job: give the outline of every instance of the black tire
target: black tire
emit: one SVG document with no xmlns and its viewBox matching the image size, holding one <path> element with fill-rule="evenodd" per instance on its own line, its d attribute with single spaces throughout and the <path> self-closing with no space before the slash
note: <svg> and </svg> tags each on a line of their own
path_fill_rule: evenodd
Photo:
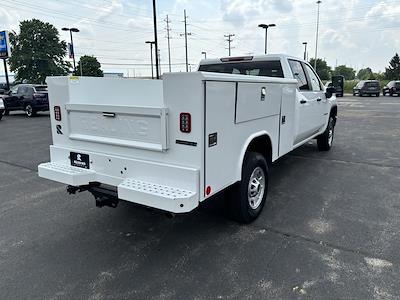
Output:
<svg viewBox="0 0 400 300">
<path fill-rule="evenodd" d="M 229 193 L 228 206 L 230 217 L 240 223 L 248 224 L 254 221 L 260 214 L 265 204 L 268 190 L 268 166 L 266 160 L 261 154 L 253 152 L 248 152 L 245 157 L 242 169 L 242 180 L 231 188 Z M 255 196 L 251 198 L 251 196 L 252 190 Z"/>
<path fill-rule="evenodd" d="M 317 139 L 317 143 L 319 151 L 328 151 L 332 148 L 334 137 L 335 121 L 333 116 L 330 116 L 329 119 L 327 127 L 323 134 L 320 135 Z"/>
<path fill-rule="evenodd" d="M 7 110 L 5 110 L 4 113 L 5 116 L 8 116 L 10 112 Z"/>
<path fill-rule="evenodd" d="M 36 111 L 34 109 L 31 105 L 32 104 L 27 104 L 25 107 L 25 112 L 28 117 L 34 117 L 36 115 Z"/>
<path fill-rule="evenodd" d="M 377 92 L 376 97 L 380 97 L 380 93 L 378 93 Z"/>
<path fill-rule="evenodd" d="M 4 113 L 1 111 L 0 112 L 0 121 L 2 118 Z"/>
<path fill-rule="evenodd" d="M 393 92 L 391 90 L 390 93 L 389 93 L 392 98 L 393 96 Z"/>
<path fill-rule="evenodd" d="M 358 95 L 360 96 L 358 97 L 363 97 L 363 95 L 360 91 Z"/>
</svg>

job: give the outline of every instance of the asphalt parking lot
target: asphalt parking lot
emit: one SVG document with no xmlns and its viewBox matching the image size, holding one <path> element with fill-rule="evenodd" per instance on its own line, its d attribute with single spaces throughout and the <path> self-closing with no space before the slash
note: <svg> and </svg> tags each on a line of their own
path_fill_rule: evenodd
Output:
<svg viewBox="0 0 400 300">
<path fill-rule="evenodd" d="M 28 120 L 23 114 L 12 114 L 0 121 L 0 290 L 2 299 L 214 299 L 320 298 L 394 299 L 400 297 L 400 153 L 400 98 L 381 97 L 339 98 L 339 115 L 334 147 L 330 153 L 318 153 L 315 142 L 309 143 L 277 162 L 273 167 L 269 193 L 269 202 L 260 218 L 251 225 L 241 226 L 226 219 L 217 199 L 192 213 L 171 219 L 158 212 L 123 203 L 116 209 L 95 207 L 93 197 L 86 193 L 68 197 L 65 186 L 39 178 L 36 169 L 38 164 L 49 160 L 48 146 L 51 142 L 49 119 L 47 113 Z"/>
</svg>

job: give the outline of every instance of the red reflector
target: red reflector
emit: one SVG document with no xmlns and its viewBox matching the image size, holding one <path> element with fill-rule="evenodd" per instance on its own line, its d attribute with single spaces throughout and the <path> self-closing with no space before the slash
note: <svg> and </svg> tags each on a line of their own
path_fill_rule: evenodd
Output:
<svg viewBox="0 0 400 300">
<path fill-rule="evenodd" d="M 189 113 L 181 113 L 180 116 L 180 131 L 186 133 L 190 133 L 191 131 L 191 114 Z"/>
<path fill-rule="evenodd" d="M 211 194 L 211 186 L 207 186 L 206 190 L 206 194 L 207 196 Z"/>
<path fill-rule="evenodd" d="M 57 121 L 61 121 L 61 110 L 60 106 L 55 106 L 54 108 L 54 112 L 55 120 Z"/>
</svg>

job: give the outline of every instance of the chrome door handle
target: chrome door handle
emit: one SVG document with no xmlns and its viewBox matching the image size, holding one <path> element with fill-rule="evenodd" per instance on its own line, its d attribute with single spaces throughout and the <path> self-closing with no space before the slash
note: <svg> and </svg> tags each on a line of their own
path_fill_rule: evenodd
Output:
<svg viewBox="0 0 400 300">
<path fill-rule="evenodd" d="M 322 98 L 317 98 L 317 102 L 323 101 L 322 100 Z"/>
<path fill-rule="evenodd" d="M 115 113 L 103 112 L 103 116 L 105 117 L 109 117 L 114 118 L 115 117 Z"/>
</svg>

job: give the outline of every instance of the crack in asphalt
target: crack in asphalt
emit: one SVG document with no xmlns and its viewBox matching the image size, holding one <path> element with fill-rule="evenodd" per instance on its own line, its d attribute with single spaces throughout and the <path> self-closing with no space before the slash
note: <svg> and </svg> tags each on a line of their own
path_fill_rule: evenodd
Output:
<svg viewBox="0 0 400 300">
<path fill-rule="evenodd" d="M 291 157 L 296 158 L 313 160 L 322 161 L 328 161 L 341 163 L 350 164 L 355 164 L 362 165 L 379 167 L 386 168 L 393 168 L 395 169 L 400 168 L 400 165 L 388 165 L 375 163 L 367 162 L 360 162 L 343 160 L 335 159 L 328 159 L 311 157 L 300 155 L 294 155 L 290 154 L 287 156 Z"/>
<path fill-rule="evenodd" d="M 37 169 L 33 169 L 25 166 L 14 163 L 9 162 L 1 160 L 0 159 L 0 163 L 1 163 L 11 166 L 20 168 L 31 171 L 36 173 L 37 171 Z"/>
<path fill-rule="evenodd" d="M 368 257 L 381 259 L 389 261 L 393 261 L 393 259 L 389 259 L 384 257 L 381 257 L 366 251 L 354 249 L 347 247 L 338 245 L 330 242 L 326 242 L 321 240 L 316 240 L 305 236 L 276 229 L 272 227 L 266 226 L 268 227 L 264 227 L 252 226 L 258 229 L 263 229 L 280 236 L 283 236 L 290 239 L 295 239 L 326 247 L 333 249 L 341 250 L 341 251 L 354 254 L 363 256 L 364 257 Z M 281 248 L 281 244 L 277 249 Z"/>
</svg>

